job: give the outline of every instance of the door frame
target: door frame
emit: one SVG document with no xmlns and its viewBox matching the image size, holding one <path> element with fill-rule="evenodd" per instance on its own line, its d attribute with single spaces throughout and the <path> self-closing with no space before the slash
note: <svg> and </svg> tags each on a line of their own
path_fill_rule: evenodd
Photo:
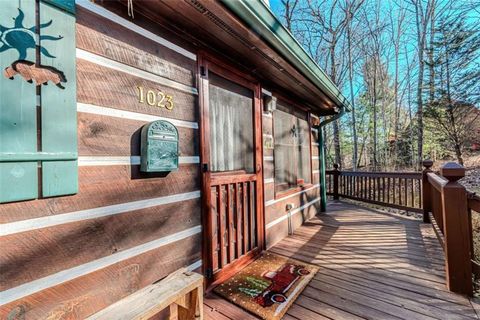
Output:
<svg viewBox="0 0 480 320">
<path fill-rule="evenodd" d="M 239 71 L 233 67 L 206 52 L 200 51 L 197 56 L 197 65 L 199 96 L 199 108 L 200 156 L 202 184 L 202 226 L 203 230 L 202 257 L 202 270 L 206 280 L 207 290 L 230 277 L 255 259 L 261 251 L 265 250 L 265 228 L 263 182 L 263 155 L 262 104 L 260 84 L 252 77 Z M 211 208 L 212 194 L 210 188 L 211 184 L 209 168 L 210 164 L 210 143 L 209 106 L 209 83 L 208 76 L 209 70 L 233 82 L 252 90 L 253 94 L 254 130 L 253 135 L 255 147 L 254 167 L 256 172 L 256 205 L 257 247 L 228 265 L 214 275 L 213 270 L 213 259 L 212 236 L 214 232 L 212 221 L 208 218 Z"/>
</svg>

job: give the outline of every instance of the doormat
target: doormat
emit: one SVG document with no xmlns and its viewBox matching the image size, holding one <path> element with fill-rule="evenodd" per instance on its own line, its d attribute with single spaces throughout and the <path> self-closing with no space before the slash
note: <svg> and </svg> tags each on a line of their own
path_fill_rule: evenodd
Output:
<svg viewBox="0 0 480 320">
<path fill-rule="evenodd" d="M 214 292 L 225 298 L 231 302 L 259 316 L 264 319 L 280 319 L 317 272 L 319 268 L 315 266 L 296 260 L 270 253 L 263 253 L 258 259 L 221 284 L 214 288 Z"/>
</svg>

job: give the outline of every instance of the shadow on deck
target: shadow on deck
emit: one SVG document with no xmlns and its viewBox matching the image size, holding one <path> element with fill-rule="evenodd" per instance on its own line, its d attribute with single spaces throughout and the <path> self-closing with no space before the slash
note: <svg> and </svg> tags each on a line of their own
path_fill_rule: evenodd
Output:
<svg viewBox="0 0 480 320">
<path fill-rule="evenodd" d="M 291 236 L 284 239 L 268 250 L 274 253 L 290 257 L 320 266 L 320 270 L 288 311 L 284 319 L 469 319 L 480 319 L 475 311 L 477 305 L 466 297 L 448 292 L 445 286 L 444 261 L 443 251 L 438 242 L 431 225 L 405 217 L 390 214 L 337 201 L 329 204 L 327 214 L 321 214 L 308 221 Z M 255 319 L 255 317 L 215 295 L 205 297 L 205 319 Z"/>
</svg>

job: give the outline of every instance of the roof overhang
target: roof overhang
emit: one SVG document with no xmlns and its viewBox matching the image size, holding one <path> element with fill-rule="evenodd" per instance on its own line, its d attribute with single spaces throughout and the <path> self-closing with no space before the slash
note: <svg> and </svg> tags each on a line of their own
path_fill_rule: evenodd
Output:
<svg viewBox="0 0 480 320">
<path fill-rule="evenodd" d="M 348 111 L 352 110 L 349 102 L 342 94 L 333 82 L 304 49 L 287 29 L 282 24 L 276 17 L 267 5 L 261 0 L 254 1 L 250 0 L 221 0 L 223 4 L 237 15 L 251 28 L 263 38 L 281 54 L 317 87 L 331 98 L 339 107 L 344 108 Z"/>
<path fill-rule="evenodd" d="M 293 102 L 319 116 L 337 115 L 350 109 L 348 102 L 335 85 L 294 38 L 289 31 L 285 29 L 268 7 L 260 0 L 223 0 L 217 1 L 201 0 L 168 1 L 150 0 L 134 5 L 135 11 L 141 14 L 135 16 L 135 22 L 141 25 L 150 25 L 152 21 L 160 33 L 168 37 L 173 36 L 178 43 L 192 52 L 200 52 L 204 51 L 217 57 L 260 82 L 268 90 Z M 116 4 L 127 6 L 127 0 L 104 2 L 101 4 L 125 15 L 125 7 L 119 9 Z M 145 22 L 144 17 L 150 20 Z"/>
</svg>

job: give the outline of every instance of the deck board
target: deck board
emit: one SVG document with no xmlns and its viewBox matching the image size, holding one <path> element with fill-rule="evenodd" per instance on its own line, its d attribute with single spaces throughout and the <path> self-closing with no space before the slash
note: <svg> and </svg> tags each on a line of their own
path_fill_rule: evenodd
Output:
<svg viewBox="0 0 480 320">
<path fill-rule="evenodd" d="M 317 265 L 321 268 L 287 313 L 284 319 L 466 319 L 480 319 L 476 312 L 478 303 L 463 296 L 451 293 L 445 288 L 444 258 L 442 250 L 430 225 L 411 218 L 382 212 L 337 201 L 329 204 L 328 213 L 319 215 L 308 221 L 291 236 L 284 239 L 268 251 Z M 255 317 L 215 295 L 210 295 L 204 300 L 209 311 L 205 319 L 251 319 Z"/>
</svg>

